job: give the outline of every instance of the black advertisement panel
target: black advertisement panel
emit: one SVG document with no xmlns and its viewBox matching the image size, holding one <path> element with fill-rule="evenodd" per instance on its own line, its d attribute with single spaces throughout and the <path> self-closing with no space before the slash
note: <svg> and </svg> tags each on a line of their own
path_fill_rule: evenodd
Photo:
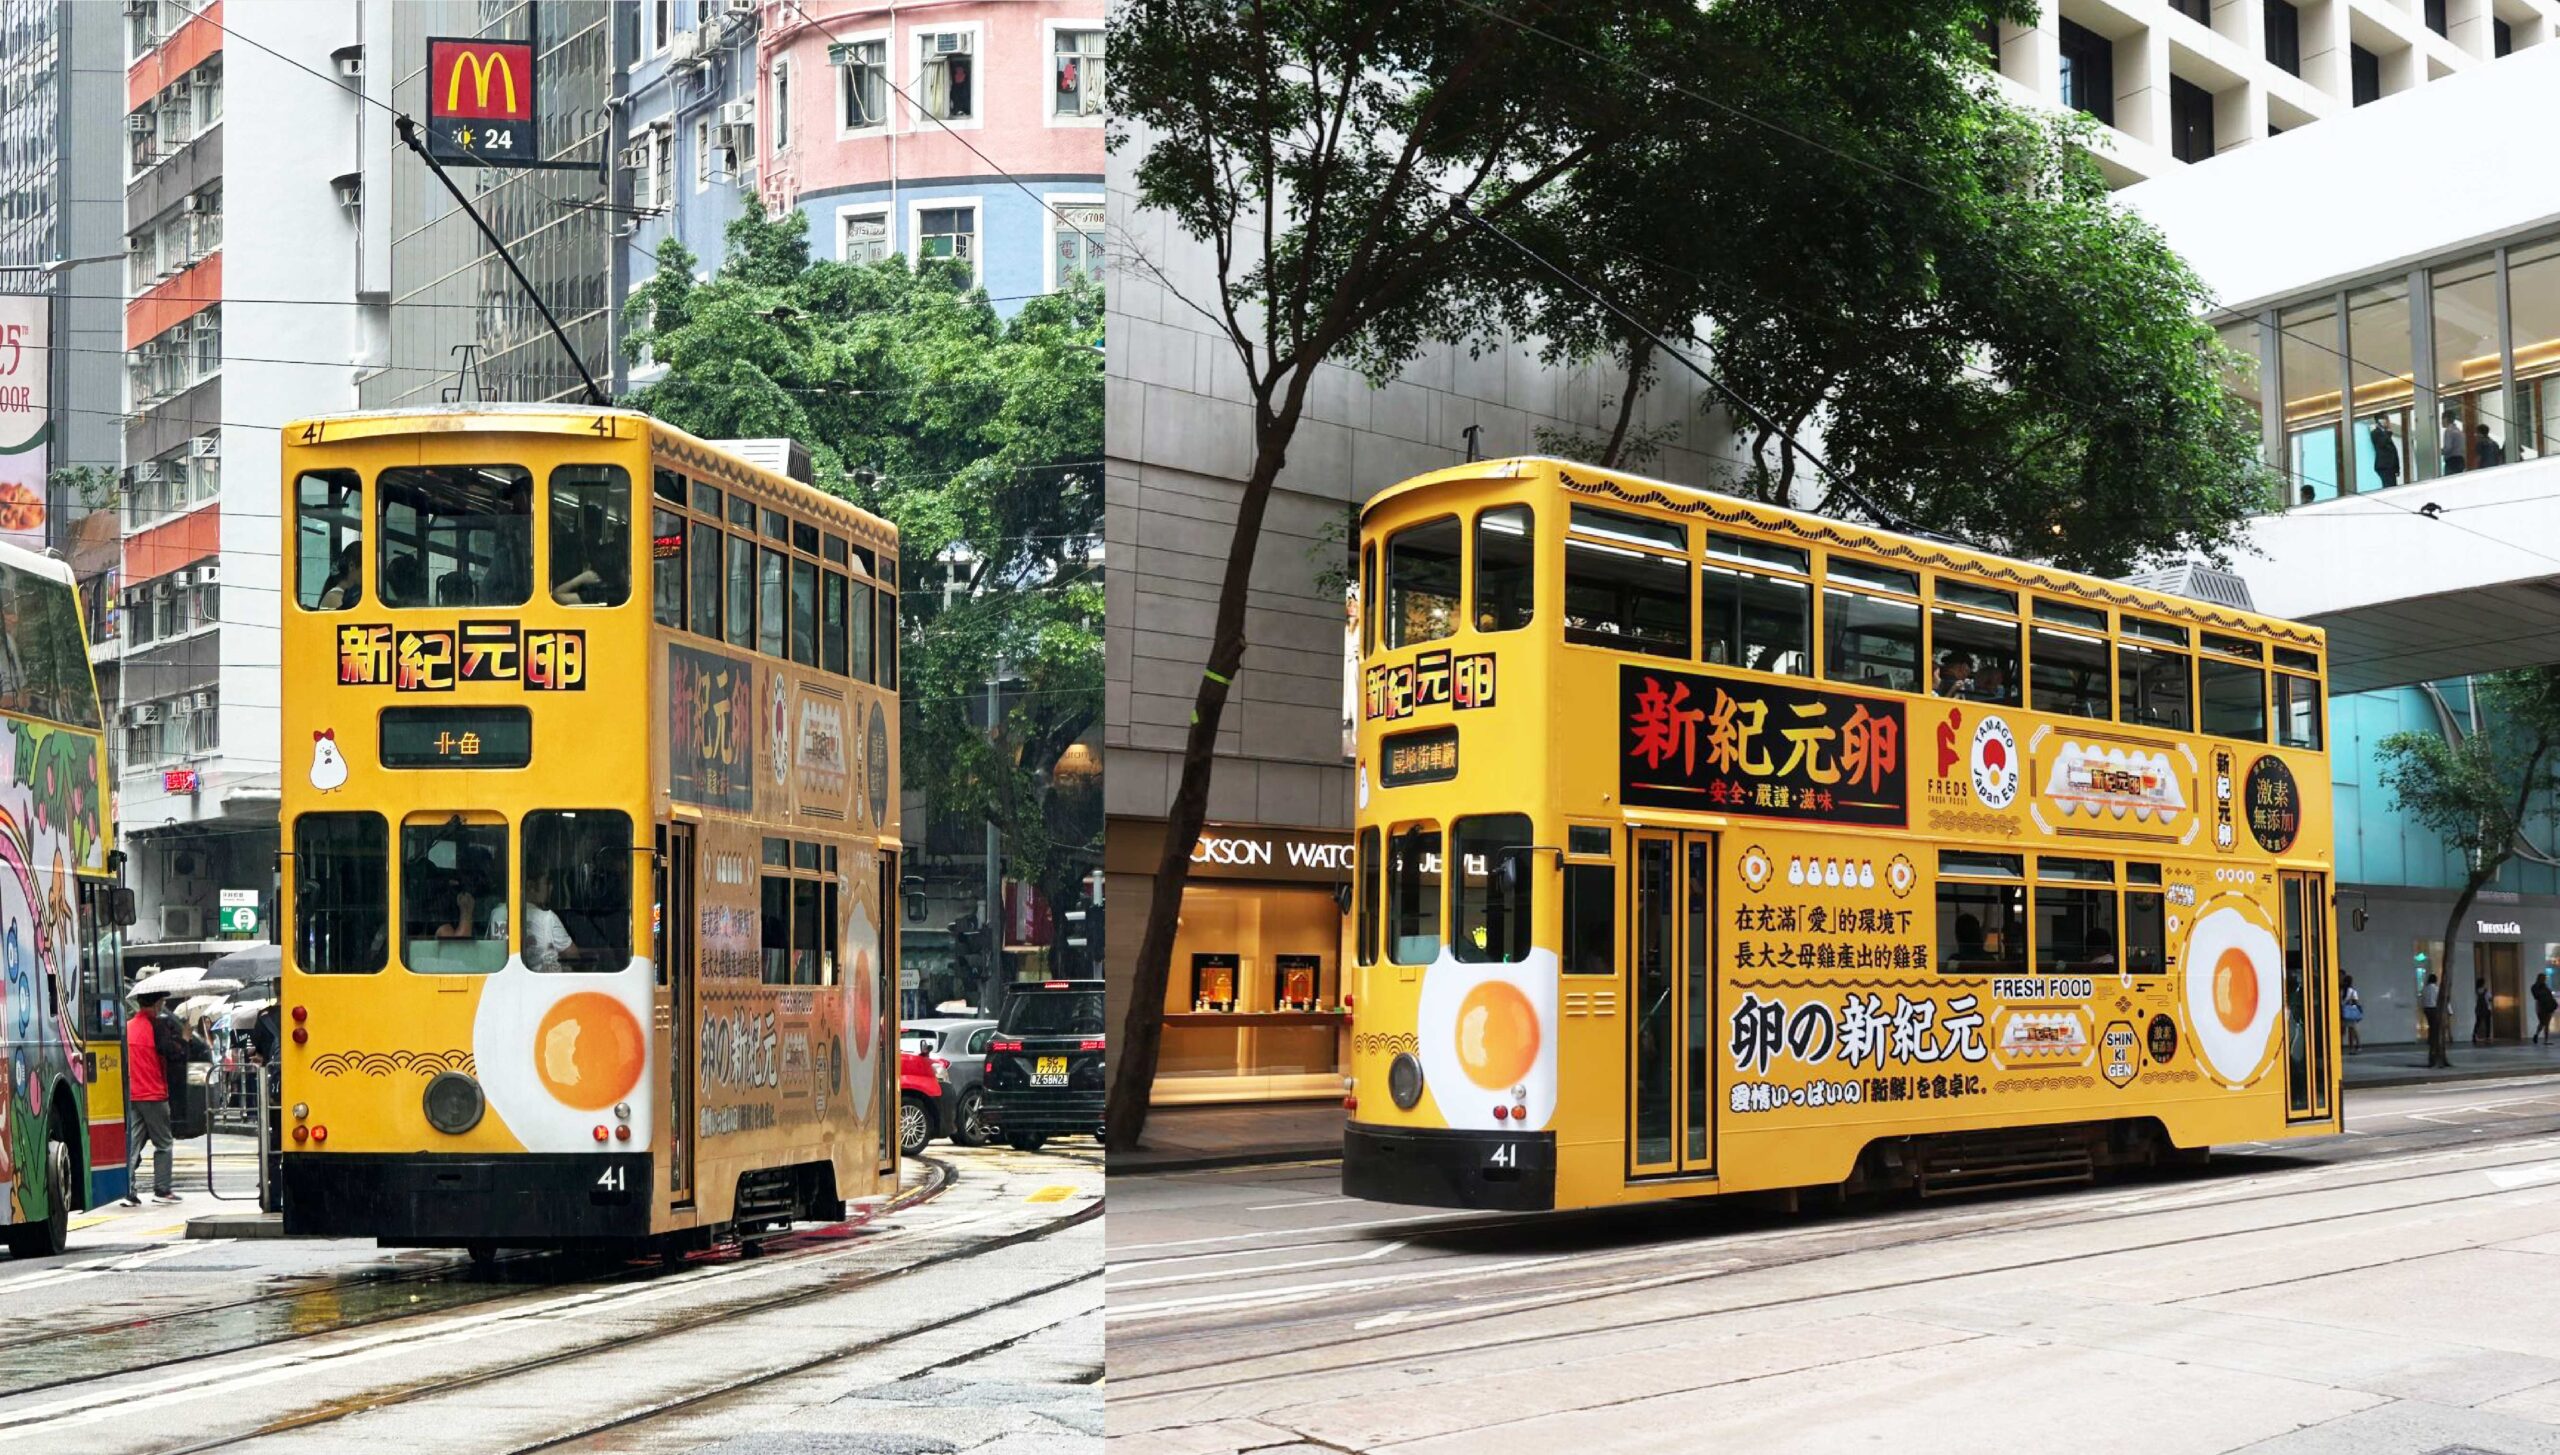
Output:
<svg viewBox="0 0 2560 1455">
<path fill-rule="evenodd" d="M 1795 820 L 1900 827 L 1908 822 L 1908 785 L 1902 704 L 1892 699 L 1635 664 L 1622 666 L 1619 726 L 1621 797 L 1624 804 Z"/>
<path fill-rule="evenodd" d="M 2297 784 L 2286 764 L 2271 754 L 2258 757 L 2248 769 L 2244 787 L 2247 823 L 2256 842 L 2268 854 L 2283 854 L 2293 846 L 2300 829 L 2301 803 Z"/>
<path fill-rule="evenodd" d="M 752 809 L 755 716 L 752 664 L 673 643 L 669 645 L 669 740 L 671 796 L 679 802 L 744 811 Z"/>
</svg>

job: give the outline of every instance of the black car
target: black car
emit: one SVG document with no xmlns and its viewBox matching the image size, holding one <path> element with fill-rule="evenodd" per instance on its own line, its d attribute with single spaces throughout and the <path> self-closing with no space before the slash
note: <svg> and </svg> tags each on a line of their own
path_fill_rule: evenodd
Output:
<svg viewBox="0 0 2560 1455">
<path fill-rule="evenodd" d="M 1106 1076 L 1104 987 L 1099 979 L 1013 985 L 985 1057 L 984 1081 L 987 1119 L 998 1125 L 1011 1146 L 1026 1151 L 1039 1149 L 1049 1135 L 1099 1135 L 1104 1113 Z"/>
</svg>

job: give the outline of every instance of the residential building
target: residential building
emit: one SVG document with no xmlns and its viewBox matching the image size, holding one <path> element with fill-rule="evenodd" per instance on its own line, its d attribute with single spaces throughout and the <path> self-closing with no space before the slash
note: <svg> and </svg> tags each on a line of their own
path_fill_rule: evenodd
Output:
<svg viewBox="0 0 2560 1455">
<path fill-rule="evenodd" d="M 2453 76 L 2551 40 L 2560 10 L 2551 0 L 2191 0 L 2059 0 L 2042 6 L 2033 26 L 2002 24 L 1985 35 L 2007 89 L 2046 105 L 2080 112 L 2098 124 L 2092 153 L 2113 184 L 2129 185 Z"/>
<path fill-rule="evenodd" d="M 615 154 L 620 175 L 627 180 L 627 213 L 615 252 L 614 298 L 621 300 L 655 271 L 659 249 L 670 238 L 683 242 L 704 274 L 717 266 L 725 251 L 725 230 L 756 193 L 759 4 L 648 2 L 621 10 L 617 46 L 625 76 Z M 660 371 L 646 363 L 634 369 L 616 350 L 614 365 L 622 386 L 646 382 Z"/>
<path fill-rule="evenodd" d="M 786 0 L 765 6 L 760 47 L 763 93 L 756 184 L 770 210 L 802 209 L 808 217 L 813 255 L 855 261 L 889 256 L 962 259 L 1004 314 L 1077 272 L 1103 271 L 1103 6 L 1100 0 L 961 0 L 903 7 L 888 0 Z"/>
</svg>

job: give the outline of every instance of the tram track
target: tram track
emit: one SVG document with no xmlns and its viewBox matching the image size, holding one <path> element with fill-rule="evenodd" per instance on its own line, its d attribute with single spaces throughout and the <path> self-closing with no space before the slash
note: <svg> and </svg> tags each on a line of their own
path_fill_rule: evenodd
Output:
<svg viewBox="0 0 2560 1455">
<path fill-rule="evenodd" d="M 794 1289 L 673 1319 L 592 1342 L 453 1376 L 373 1391 L 270 1422 L 254 1429 L 169 1448 L 159 1455 L 196 1455 L 326 1426 L 352 1416 L 501 1382 L 689 1333 L 724 1322 L 784 1309 L 907 1278 L 937 1267 L 1051 1237 L 1102 1216 L 1104 1202 L 1100 1199 L 1063 1217 L 936 1252 L 894 1268 L 865 1270 Z M 1089 1270 L 1023 1297 L 1031 1297 L 1100 1275 Z M 757 1379 L 744 1379 L 703 1395 L 705 1400 L 734 1392 Z M 663 1414 L 664 1408 L 636 1413 L 605 1428 Z M 917 1337 L 930 1330 L 921 1328 L 883 1337 L 888 1342 Z M 594 1433 L 582 1432 L 529 1448 L 545 1448 Z M 796 1368 L 765 1371 L 758 1380 L 796 1372 Z M 864 1351 L 859 1347 L 827 1356 L 838 1359 Z M 686 1401 L 672 1401 L 665 1408 L 677 1408 Z M 801 1367 L 812 1367 L 827 1360 L 816 1359 Z"/>
<path fill-rule="evenodd" d="M 413 1283 L 440 1284 L 475 1273 L 472 1263 L 459 1257 L 428 1267 L 387 1270 L 319 1281 L 242 1298 L 39 1333 L 0 1344 L 0 1356 L 14 1349 L 44 1346 L 49 1367 L 75 1362 L 77 1339 L 177 1346 L 189 1324 L 218 1321 L 251 1310 Z M 470 1310 L 535 1291 L 526 1283 L 491 1284 L 432 1307 L 391 1306 L 294 1330 L 281 1336 L 205 1346 L 185 1346 L 167 1356 L 122 1363 L 108 1369 L 79 1369 L 50 1378 L 10 1380 L 11 1398 L 143 1373 L 203 1359 L 218 1358 L 420 1318 Z M 935 1200 L 954 1183 L 958 1169 L 940 1157 L 914 1157 L 930 1169 L 926 1180 L 851 1218 L 809 1232 L 849 1233 L 881 1217 L 902 1213 Z M 666 1266 L 654 1260 L 603 1269 L 586 1281 L 594 1287 L 614 1287 L 665 1276 Z M 500 1268 L 558 1261 L 561 1253 L 529 1249 L 498 1260 Z M 831 1237 L 803 1249 L 758 1255 L 767 1261 L 788 1261 L 835 1250 Z"/>
<path fill-rule="evenodd" d="M 1300 1343 L 1272 1343 L 1273 1334 L 1340 1322 L 1343 1310 L 1259 1322 L 1252 1328 L 1259 1361 L 1373 1345 L 1427 1327 L 1435 1332 L 1739 1275 L 1781 1272 L 1856 1256 L 1887 1253 L 1921 1243 L 2070 1230 L 2306 1195 L 2305 1188 L 2277 1189 L 2213 1203 L 2188 1202 L 2111 1210 L 1946 1232 L 1941 1224 L 1909 1228 L 1914 1236 L 1733 1266 L 1728 1265 L 1579 1288 L 1567 1286 L 1473 1311 L 1460 1307 L 1419 1318 Z M 2202 1233 L 2190 1233 L 2038 1258 L 2018 1259 L 1947 1272 L 1751 1301 L 1651 1318 L 1612 1320 L 1586 1328 L 1434 1344 L 1434 1358 L 1502 1349 L 1530 1340 L 1564 1340 L 1586 1333 L 1668 1326 L 1700 1318 L 1761 1312 L 1842 1298 L 2043 1269 L 2117 1256 L 2470 1203 L 2531 1190 L 2521 1183 Z M 1256 1374 L 1238 1374 L 1230 1358 L 1213 1358 L 1122 1375 L 1114 1400 L 1138 1403 L 1348 1372 L 1408 1361 L 1410 1350 Z M 2308 1190 L 2313 1193 L 2338 1193 L 2555 1161 L 2560 1145 L 2550 1145 L 2510 1160 L 2447 1167 Z M 1146 1335 L 1122 1324 L 1109 1335 L 1118 1349 L 1174 1342 L 1197 1344 L 1208 1330 L 1195 1323 L 1168 1324 L 1160 1335 Z M 1210 1381 L 1140 1389 L 1138 1383 L 1213 1370 Z M 1874 1220 L 1855 1231 L 1898 1231 L 1890 1220 Z M 1642 1251 L 1677 1256 L 1676 1243 Z"/>
</svg>

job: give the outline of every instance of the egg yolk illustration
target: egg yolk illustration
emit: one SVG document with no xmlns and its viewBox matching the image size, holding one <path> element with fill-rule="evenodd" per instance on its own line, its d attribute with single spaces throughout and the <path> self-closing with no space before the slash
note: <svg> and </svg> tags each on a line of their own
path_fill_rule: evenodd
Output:
<svg viewBox="0 0 2560 1455">
<path fill-rule="evenodd" d="M 851 1031 L 856 1059 L 867 1059 L 870 1055 L 875 1010 L 871 986 L 871 966 L 869 952 L 858 949 L 853 952 L 851 963 L 853 1011 Z"/>
<path fill-rule="evenodd" d="M 638 1022 L 620 1001 L 600 992 L 580 992 L 563 997 L 550 1008 L 541 1021 L 535 1037 L 536 1067 L 544 1087 L 561 1103 L 580 1110 L 601 1110 L 623 1099 L 638 1083 L 644 1063 L 644 1042 Z"/>
<path fill-rule="evenodd" d="M 1486 1089 L 1503 1089 L 1525 1080 L 1533 1065 L 1540 1045 L 1539 1021 L 1524 992 L 1505 981 L 1487 981 L 1467 991 L 1456 1018 L 1456 1039 L 1460 1063 L 1469 1079 Z"/>
<path fill-rule="evenodd" d="M 2223 1026 L 2234 1033 L 2244 1032 L 2255 1017 L 2259 994 L 2258 977 L 2245 952 L 2235 946 L 2223 950 L 2214 965 L 2212 986 L 2216 1013 Z"/>
</svg>

